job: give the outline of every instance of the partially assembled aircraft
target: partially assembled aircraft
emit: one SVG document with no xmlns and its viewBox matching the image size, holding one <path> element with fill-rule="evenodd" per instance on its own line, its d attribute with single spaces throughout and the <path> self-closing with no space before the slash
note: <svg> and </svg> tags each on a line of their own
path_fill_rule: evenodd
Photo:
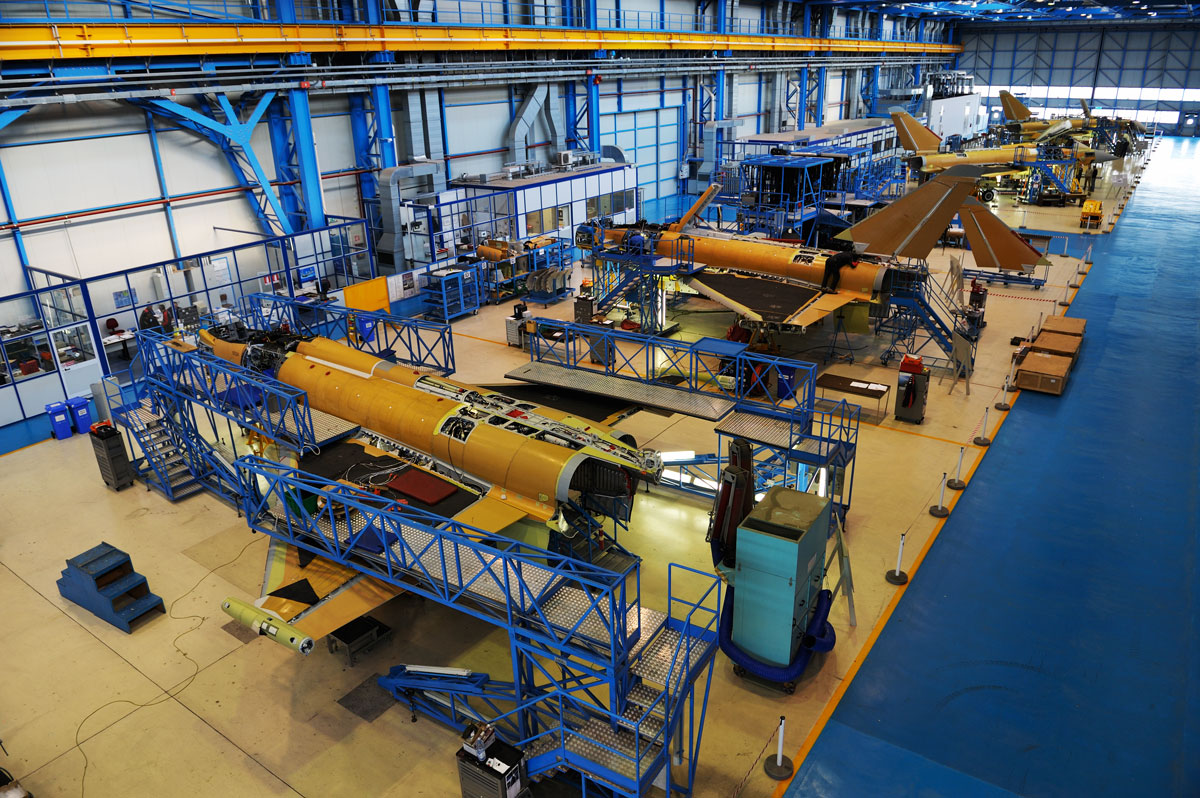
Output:
<svg viewBox="0 0 1200 798">
<path fill-rule="evenodd" d="M 1048 129 L 1035 142 L 943 153 L 938 151 L 941 141 L 940 137 L 906 112 L 895 108 L 890 114 L 901 144 L 906 151 L 909 165 L 923 173 L 936 173 L 957 165 L 966 164 L 998 168 L 992 172 L 1003 172 L 1021 168 L 1040 159 L 1038 144 L 1061 134 Z M 1116 160 L 1116 156 L 1071 142 L 1060 147 L 1063 154 L 1068 155 L 1084 166 Z"/>
<path fill-rule="evenodd" d="M 970 195 L 983 171 L 966 165 L 945 170 L 928 182 L 836 236 L 850 243 L 857 255 L 854 266 L 841 269 L 839 288 L 834 294 L 820 291 L 826 260 L 834 251 L 723 233 L 691 224 L 720 188 L 712 185 L 679 221 L 667 227 L 646 222 L 609 228 L 581 227 L 575 243 L 591 248 L 600 229 L 607 242 L 672 258 L 679 250 L 679 241 L 687 241 L 695 263 L 707 267 L 681 280 L 691 288 L 738 313 L 746 322 L 781 330 L 803 330 L 851 303 L 880 301 L 890 293 L 893 271 L 905 268 L 901 259 L 926 259 L 956 214 L 960 215 L 978 267 L 1030 272 L 1043 260 L 1042 255 Z"/>
<path fill-rule="evenodd" d="M 386 499 L 449 518 L 483 532 L 497 532 L 525 518 L 558 524 L 583 494 L 603 500 L 632 500 L 641 481 L 658 482 L 663 467 L 658 452 L 637 448 L 632 438 L 608 425 L 388 362 L 330 339 L 282 331 L 255 331 L 235 323 L 200 331 L 200 346 L 225 360 L 305 391 L 310 408 L 361 426 L 364 437 L 328 443 L 299 461 L 281 450 L 280 462 L 333 482 L 352 485 Z M 312 650 L 313 642 L 394 597 L 399 589 L 364 574 L 272 538 L 261 599 L 255 605 L 232 597 L 221 604 L 228 614 L 258 632 L 305 654 Z M 356 548 L 382 551 L 383 541 L 362 538 Z M 288 508 L 277 507 L 282 522 Z"/>
<path fill-rule="evenodd" d="M 1122 140 L 1129 144 L 1135 135 L 1143 135 L 1147 133 L 1145 125 L 1135 120 L 1119 118 L 1111 119 L 1093 116 L 1089 105 L 1085 99 L 1079 98 L 1083 113 L 1083 118 L 1076 117 L 1042 120 L 1034 118 L 1030 109 L 1023 103 L 1008 91 L 1002 90 L 999 94 L 1005 117 L 1005 128 L 1024 137 L 1045 140 L 1066 134 L 1083 133 L 1094 130 L 1102 124 L 1113 124 Z"/>
</svg>

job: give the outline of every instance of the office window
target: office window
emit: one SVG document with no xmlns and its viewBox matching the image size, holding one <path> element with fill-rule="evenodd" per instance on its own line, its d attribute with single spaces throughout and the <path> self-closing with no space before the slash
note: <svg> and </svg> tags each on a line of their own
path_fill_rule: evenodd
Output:
<svg viewBox="0 0 1200 798">
<path fill-rule="evenodd" d="M 92 338 L 85 324 L 71 327 L 53 332 L 54 345 L 60 363 L 64 366 L 80 364 L 95 359 L 95 354 L 92 343 Z"/>
<path fill-rule="evenodd" d="M 636 211 L 637 199 L 636 188 L 628 188 L 625 192 L 625 209 L 631 211 Z"/>
<path fill-rule="evenodd" d="M 57 369 L 49 345 L 49 339 L 44 333 L 12 340 L 5 340 L 3 345 L 4 355 L 14 382 L 18 382 Z"/>
<path fill-rule="evenodd" d="M 542 210 L 542 233 L 550 233 L 556 231 L 559 227 L 557 220 L 557 209 L 554 207 L 549 207 Z"/>
<path fill-rule="evenodd" d="M 557 209 L 557 229 L 562 229 L 571 226 L 570 213 L 570 204 L 559 205 Z"/>
<path fill-rule="evenodd" d="M 624 191 L 617 191 L 612 194 L 612 213 L 616 214 L 625 211 L 625 195 Z"/>
<path fill-rule="evenodd" d="M 596 219 L 599 215 L 599 206 L 597 197 L 589 197 L 586 201 L 586 212 L 588 220 Z"/>
<path fill-rule="evenodd" d="M 604 194 L 599 197 L 599 210 L 600 216 L 605 217 L 611 215 L 612 211 L 612 194 Z"/>
<path fill-rule="evenodd" d="M 526 236 L 538 235 L 543 232 L 542 225 L 542 215 L 540 211 L 531 211 L 526 214 Z"/>
</svg>

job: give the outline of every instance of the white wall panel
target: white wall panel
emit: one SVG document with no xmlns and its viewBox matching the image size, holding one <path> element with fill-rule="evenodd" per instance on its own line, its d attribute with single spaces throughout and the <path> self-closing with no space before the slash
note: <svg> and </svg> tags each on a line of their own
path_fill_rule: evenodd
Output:
<svg viewBox="0 0 1200 798">
<path fill-rule="evenodd" d="M 159 210 L 106 215 L 102 221 L 79 220 L 68 224 L 25 229 L 24 242 L 32 265 L 63 273 L 88 277 L 169 258 L 172 252 L 165 219 Z"/>
<path fill-rule="evenodd" d="M 143 201 L 160 196 L 147 136 L 123 136 L 114 138 L 32 145 L 3 149 L 0 154 L 16 214 L 21 218 L 38 217 L 120 203 Z"/>
<path fill-rule="evenodd" d="M 229 187 L 236 184 L 232 169 L 218 148 L 209 140 L 189 131 L 169 130 L 157 133 L 167 188 L 171 194 L 193 193 Z M 267 161 L 271 161 L 269 146 L 265 151 Z M 270 167 L 269 174 L 273 174 L 274 169 Z"/>
</svg>

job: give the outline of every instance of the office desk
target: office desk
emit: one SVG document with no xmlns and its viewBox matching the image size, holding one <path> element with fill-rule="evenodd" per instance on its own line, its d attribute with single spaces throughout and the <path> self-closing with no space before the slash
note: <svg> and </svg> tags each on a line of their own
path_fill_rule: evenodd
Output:
<svg viewBox="0 0 1200 798">
<path fill-rule="evenodd" d="M 128 346 L 128 341 L 136 337 L 133 332 L 127 331 L 125 332 L 109 336 L 102 339 L 102 344 L 105 348 L 106 356 L 109 351 L 109 347 L 120 343 L 122 351 L 122 358 L 129 361 L 131 357 Z"/>
</svg>

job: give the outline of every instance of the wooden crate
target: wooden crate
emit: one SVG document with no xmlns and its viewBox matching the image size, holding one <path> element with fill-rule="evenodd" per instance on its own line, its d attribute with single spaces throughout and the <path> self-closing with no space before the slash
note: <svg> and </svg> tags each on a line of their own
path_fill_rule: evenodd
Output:
<svg viewBox="0 0 1200 798">
<path fill-rule="evenodd" d="M 1064 391 L 1071 366 L 1070 357 L 1034 351 L 1027 354 L 1016 373 L 1015 384 L 1019 388 L 1059 395 Z"/>
<path fill-rule="evenodd" d="M 1043 330 L 1032 343 L 1030 348 L 1034 352 L 1042 352 L 1069 358 L 1072 366 L 1076 361 L 1082 341 L 1081 336 L 1067 335 L 1047 331 Z"/>
<path fill-rule="evenodd" d="M 1084 334 L 1086 326 L 1086 319 L 1062 316 L 1051 316 L 1043 320 L 1041 330 L 1044 332 L 1049 332 L 1066 335 L 1070 335 L 1082 337 Z"/>
</svg>

